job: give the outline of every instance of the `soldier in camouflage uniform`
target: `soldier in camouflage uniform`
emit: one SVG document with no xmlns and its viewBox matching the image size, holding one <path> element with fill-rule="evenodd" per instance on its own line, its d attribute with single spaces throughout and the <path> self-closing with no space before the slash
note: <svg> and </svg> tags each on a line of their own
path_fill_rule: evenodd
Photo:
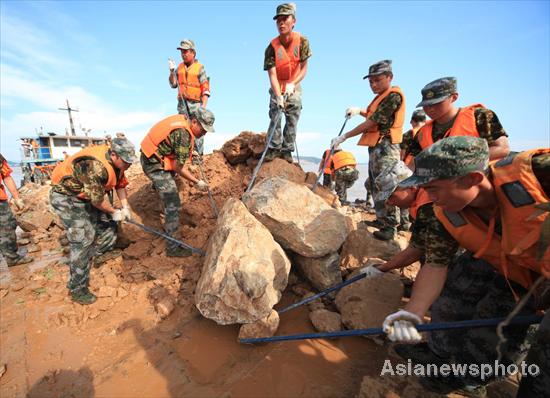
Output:
<svg viewBox="0 0 550 398">
<path fill-rule="evenodd" d="M 34 258 L 19 255 L 17 251 L 16 230 L 17 224 L 8 202 L 8 197 L 5 188 L 7 188 L 13 197 L 13 205 L 19 210 L 23 210 L 24 206 L 24 202 L 19 196 L 15 182 L 11 176 L 12 170 L 9 166 L 5 158 L 0 154 L 0 251 L 6 260 L 9 267 L 17 265 L 24 264 L 31 262 Z"/>
<path fill-rule="evenodd" d="M 135 161 L 135 147 L 126 139 L 114 138 L 110 148 L 106 145 L 90 147 L 78 152 L 57 166 L 52 175 L 52 187 L 50 191 L 50 203 L 65 228 L 70 246 L 70 277 L 67 284 L 72 300 L 81 304 L 91 304 L 96 301 L 96 296 L 89 291 L 89 276 L 93 257 L 97 265 L 112 256 L 110 252 L 114 247 L 117 239 L 116 222 L 131 219 L 131 212 L 128 205 L 126 189 L 127 181 L 123 172 Z M 105 196 L 112 182 L 123 209 L 115 209 Z"/>
<path fill-rule="evenodd" d="M 372 183 L 382 171 L 394 164 L 400 157 L 400 150 L 399 145 L 400 137 L 394 138 L 392 132 L 402 126 L 405 107 L 405 99 L 399 88 L 391 86 L 393 75 L 391 64 L 392 60 L 384 60 L 369 66 L 369 74 L 363 78 L 368 78 L 372 91 L 377 95 L 366 110 L 358 107 L 351 107 L 346 110 L 346 117 L 352 117 L 358 115 L 365 117 L 366 121 L 344 134 L 332 140 L 331 146 L 335 146 L 352 137 L 362 134 L 366 137 L 370 134 L 378 134 L 376 142 L 372 144 L 363 144 L 361 138 L 360 145 L 369 145 L 369 176 Z M 399 209 L 394 206 L 388 206 L 375 200 L 375 207 L 377 220 L 371 224 L 380 228 L 376 237 L 383 240 L 393 239 L 397 230 Z M 375 199 L 377 195 L 376 187 L 371 185 L 373 189 L 372 195 Z"/>
<path fill-rule="evenodd" d="M 189 39 L 183 39 L 177 49 L 181 51 L 182 62 L 177 67 L 173 60 L 169 58 L 169 70 L 170 68 L 169 81 L 170 87 L 178 90 L 178 102 L 177 109 L 179 114 L 183 114 L 190 120 L 192 115 L 201 107 L 206 108 L 210 95 L 210 80 L 203 65 L 196 60 L 196 47 L 194 42 Z M 202 155 L 204 150 L 204 137 L 196 139 L 195 147 L 198 154 Z M 192 94 L 193 89 L 201 93 L 197 95 Z M 194 86 L 198 83 L 199 87 Z"/>
<path fill-rule="evenodd" d="M 359 172 L 356 168 L 356 162 L 355 158 L 351 152 L 343 151 L 337 146 L 330 161 L 330 167 L 334 176 L 335 184 L 335 189 L 341 203 L 346 205 L 347 201 L 347 189 L 351 187 L 358 178 Z"/>
<path fill-rule="evenodd" d="M 421 323 L 425 312 L 431 307 L 431 322 L 449 322 L 468 319 L 502 317 L 508 315 L 516 305 L 514 295 L 523 296 L 527 291 L 526 286 L 495 272 L 498 267 L 483 259 L 484 253 L 479 254 L 480 258 L 476 258 L 468 251 L 456 257 L 459 246 L 472 244 L 457 241 L 439 217 L 454 212 L 460 217 L 465 208 L 482 218 L 489 229 L 491 209 L 499 208 L 502 198 L 496 196 L 493 181 L 493 172 L 488 173 L 489 148 L 485 139 L 465 136 L 456 136 L 440 140 L 415 157 L 416 172 L 413 176 L 401 182 L 400 187 L 405 188 L 419 185 L 425 188 L 433 201 L 447 213 L 439 213 L 431 222 L 434 226 L 431 232 L 441 231 L 437 236 L 426 237 L 425 242 L 433 239 L 434 253 L 426 252 L 426 262 L 417 276 L 411 299 L 404 309 L 388 316 L 384 322 L 384 329 L 391 341 L 417 343 L 422 339 L 414 325 Z M 462 364 L 493 364 L 497 357 L 496 349 L 498 338 L 493 328 L 475 328 L 464 331 L 442 331 L 430 333 L 428 343 L 395 346 L 395 351 L 405 359 L 424 364 L 440 364 L 454 362 Z M 427 377 L 420 380 L 426 388 L 444 395 L 456 389 L 471 394 L 482 395 L 488 379 L 484 381 L 472 374 L 461 377 Z M 507 341 L 502 347 L 503 354 L 499 362 L 506 366 L 520 361 L 527 345 L 525 339 L 528 327 L 523 325 L 506 328 L 504 332 Z M 550 172 L 550 152 L 539 152 L 532 157 L 531 165 L 534 177 L 538 180 L 546 197 L 550 197 L 550 183 L 543 177 Z M 535 302 L 531 297 L 519 314 L 534 314 Z M 506 254 L 511 267 L 515 267 L 511 275 L 517 275 L 517 260 Z M 501 224 L 499 219 L 496 223 L 495 233 L 502 234 L 502 229 L 513 227 Z M 510 160 L 492 167 L 502 167 L 511 163 L 515 155 L 511 155 Z M 485 242 L 481 241 L 473 244 L 481 247 Z"/>
<path fill-rule="evenodd" d="M 290 2 L 277 6 L 276 14 L 273 18 L 276 22 L 279 36 L 272 40 L 265 51 L 264 60 L 264 70 L 267 71 L 270 82 L 270 89 L 269 116 L 271 120 L 268 130 L 270 132 L 275 129 L 265 157 L 266 162 L 278 157 L 293 163 L 292 153 L 295 149 L 295 145 L 297 126 L 302 107 L 302 90 L 300 84 L 307 72 L 307 63 L 312 54 L 310 48 L 308 39 L 304 36 L 293 31 L 296 20 L 296 6 Z M 285 113 L 285 125 L 281 134 L 281 119 L 275 120 L 278 113 Z"/>
<path fill-rule="evenodd" d="M 155 189 L 160 196 L 164 207 L 164 230 L 168 235 L 177 238 L 180 224 L 179 220 L 181 207 L 181 202 L 174 177 L 175 173 L 194 183 L 199 190 L 205 191 L 209 188 L 205 182 L 194 177 L 184 165 L 187 160 L 192 157 L 193 150 L 191 132 L 195 138 L 199 138 L 208 132 L 214 132 L 214 116 L 212 112 L 204 108 L 200 108 L 191 118 L 190 124 L 186 119 L 182 120 L 178 115 L 169 117 L 158 123 L 152 128 L 141 144 L 141 163 L 144 173 L 152 182 Z M 171 241 L 166 241 L 166 255 L 173 257 L 186 257 L 192 254 L 190 250 L 186 249 Z M 146 142 L 154 136 L 154 140 L 159 141 L 157 147 L 147 156 Z M 174 165 L 173 171 L 166 167 L 164 162 L 169 162 L 173 159 Z M 172 127 L 179 122 L 180 127 Z"/>
</svg>

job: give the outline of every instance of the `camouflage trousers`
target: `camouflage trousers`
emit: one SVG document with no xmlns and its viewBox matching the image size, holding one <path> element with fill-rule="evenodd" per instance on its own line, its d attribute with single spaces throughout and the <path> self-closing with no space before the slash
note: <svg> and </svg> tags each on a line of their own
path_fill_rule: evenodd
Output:
<svg viewBox="0 0 550 398">
<path fill-rule="evenodd" d="M 164 212 L 164 229 L 167 234 L 179 240 L 177 235 L 179 230 L 180 220 L 181 201 L 179 195 L 178 189 L 172 172 L 163 170 L 161 164 L 154 159 L 148 159 L 142 152 L 140 160 L 143 170 L 146 175 L 152 182 L 155 189 L 159 195 L 163 204 Z M 180 246 L 167 240 L 167 249 L 170 250 Z"/>
<path fill-rule="evenodd" d="M 547 308 L 543 319 L 540 324 L 531 347 L 526 358 L 526 362 L 528 365 L 537 365 L 541 372 L 538 376 L 533 377 L 528 375 L 522 377 L 517 395 L 518 398 L 543 397 L 550 393 L 550 309 Z"/>
<path fill-rule="evenodd" d="M 324 173 L 323 176 L 323 181 L 322 185 L 328 188 L 330 188 L 332 183 L 332 179 L 331 174 L 328 174 Z"/>
<path fill-rule="evenodd" d="M 187 107 L 185 104 L 179 97 L 178 99 L 178 104 L 177 108 L 179 114 L 183 114 L 190 120 L 192 116 L 201 106 L 201 102 L 191 101 L 187 100 Z M 203 155 L 204 147 L 204 136 L 195 139 L 194 146 L 196 151 L 201 155 Z M 188 113 L 187 108 L 190 108 Z"/>
<path fill-rule="evenodd" d="M 282 115 L 278 122 L 275 125 L 274 120 L 279 111 L 277 104 L 276 97 L 271 89 L 269 91 L 270 95 L 269 110 L 270 124 L 267 132 L 271 132 L 273 127 L 275 130 L 269 147 L 275 150 L 292 152 L 296 149 L 294 145 L 296 139 L 297 125 L 302 108 L 302 96 L 301 89 L 297 86 L 295 93 L 287 98 L 285 102 L 285 107 L 283 111 L 285 118 L 285 125 L 281 134 Z"/>
<path fill-rule="evenodd" d="M 471 253 L 466 252 L 455 260 L 449 269 L 446 282 L 440 296 L 431 307 L 431 323 L 462 321 L 461 320 L 505 317 L 512 311 L 516 304 L 513 294 L 504 277 L 495 272 L 495 268 L 483 260 L 474 258 Z M 439 357 L 462 364 L 494 364 L 498 357 L 496 348 L 499 341 L 495 327 L 440 331 L 429 333 L 428 342 L 430 349 Z M 503 333 L 508 341 L 501 346 L 502 357 L 499 362 L 506 366 L 518 363 L 524 359 L 528 344 L 525 339 L 529 328 L 526 324 L 506 328 Z M 489 380 L 482 381 L 480 377 L 467 375 L 457 380 L 462 384 L 471 386 L 486 384 Z M 529 315 L 535 313 L 534 302 L 530 299 L 519 315 Z M 527 291 L 510 280 L 511 285 L 519 296 L 523 296 Z"/>
<path fill-rule="evenodd" d="M 9 265 L 15 264 L 20 257 L 17 252 L 16 231 L 17 223 L 16 225 L 16 220 L 10 207 L 7 200 L 0 201 L 0 251 Z"/>
<path fill-rule="evenodd" d="M 81 200 L 74 196 L 66 195 L 50 190 L 50 203 L 56 213 L 59 217 L 66 231 L 70 249 L 70 277 L 66 287 L 73 293 L 88 287 L 90 270 L 93 258 L 113 249 L 117 239 L 117 225 L 109 215 L 92 206 L 90 202 Z"/>
<path fill-rule="evenodd" d="M 370 184 L 372 191 L 373 198 L 377 197 L 378 190 L 374 182 L 380 173 L 400 159 L 400 149 L 399 144 L 392 144 L 389 137 L 383 137 L 375 147 L 369 147 L 369 174 Z M 399 223 L 398 207 L 394 206 L 388 206 L 383 202 L 375 201 L 375 208 L 377 219 L 384 224 L 385 228 L 390 228 L 396 231 L 396 228 Z"/>
<path fill-rule="evenodd" d="M 344 167 L 335 171 L 335 186 L 336 192 L 341 203 L 347 201 L 347 189 L 351 187 L 358 178 L 359 172 L 356 168 L 350 167 Z"/>
</svg>

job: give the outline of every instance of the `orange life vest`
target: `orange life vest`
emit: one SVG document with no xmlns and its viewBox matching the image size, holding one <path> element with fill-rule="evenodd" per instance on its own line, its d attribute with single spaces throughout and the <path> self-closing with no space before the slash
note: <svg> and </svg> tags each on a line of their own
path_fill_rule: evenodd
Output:
<svg viewBox="0 0 550 398">
<path fill-rule="evenodd" d="M 411 166 L 413 164 L 414 158 L 411 153 L 410 153 L 407 151 L 404 157 L 403 161 L 407 166 Z M 411 137 L 413 140 L 417 133 L 420 129 L 419 127 L 414 127 L 410 130 L 412 131 L 412 137 Z"/>
<path fill-rule="evenodd" d="M 271 42 L 275 55 L 275 65 L 277 77 L 281 87 L 281 93 L 285 94 L 286 83 L 292 80 L 300 71 L 300 47 L 301 35 L 297 32 L 291 32 L 291 40 L 289 45 L 285 47 L 281 42 L 279 36 L 273 39 Z"/>
<path fill-rule="evenodd" d="M 166 140 L 169 144 L 169 136 L 171 132 L 177 129 L 184 129 L 191 135 L 191 143 L 189 151 L 189 160 L 192 160 L 192 153 L 194 149 L 194 144 L 195 138 L 191 129 L 189 120 L 183 115 L 177 114 L 168 117 L 155 124 L 150 130 L 141 143 L 141 150 L 148 159 L 155 155 L 163 164 L 164 170 L 169 171 L 176 170 L 176 161 L 174 153 L 162 156 L 157 153 L 158 147 L 160 143 Z"/>
<path fill-rule="evenodd" d="M 51 178 L 51 185 L 55 185 L 61 183 L 64 178 L 72 176 L 73 172 L 73 163 L 79 159 L 87 157 L 90 157 L 100 161 L 107 171 L 108 175 L 108 179 L 104 186 L 105 191 L 110 191 L 117 185 L 117 178 L 115 170 L 106 158 L 105 155 L 109 149 L 109 145 L 97 145 L 99 146 L 87 147 L 76 153 L 57 165 L 53 171 Z M 81 193 L 76 196 L 82 199 L 86 199 L 85 193 Z"/>
<path fill-rule="evenodd" d="M 349 166 L 355 167 L 357 163 L 355 157 L 351 152 L 343 151 L 338 151 L 333 154 L 331 165 L 332 164 L 334 170 L 338 170 L 344 167 Z"/>
<path fill-rule="evenodd" d="M 417 217 L 418 209 L 422 206 L 429 203 L 432 203 L 427 192 L 423 189 L 418 187 L 415 200 L 411 206 L 409 208 L 409 213 L 412 217 L 414 219 L 418 218 Z"/>
<path fill-rule="evenodd" d="M 0 165 L 0 201 L 7 201 L 8 197 L 3 183 L 4 177 L 8 177 L 11 174 L 12 170 L 9 166 L 6 160 L 5 161 L 4 159 Z"/>
<path fill-rule="evenodd" d="M 324 153 L 323 157 L 321 161 L 320 167 L 322 167 L 325 165 L 326 165 L 322 172 L 325 174 L 332 175 L 333 172 L 331 167 L 332 157 L 331 158 L 327 160 L 327 158 L 330 154 L 331 150 L 329 149 L 327 149 Z"/>
<path fill-rule="evenodd" d="M 468 136 L 479 137 L 479 134 L 477 130 L 476 122 L 474 113 L 476 108 L 484 108 L 483 104 L 475 104 L 460 109 L 452 126 L 445 134 L 443 138 L 451 136 Z M 417 140 L 423 150 L 429 147 L 434 143 L 432 134 L 433 126 L 433 121 L 429 120 L 419 131 L 417 135 Z"/>
<path fill-rule="evenodd" d="M 475 257 L 484 259 L 493 265 L 501 274 L 527 288 L 534 283 L 533 273 L 550 276 L 550 250 L 546 251 L 540 261 L 536 259 L 536 247 L 541 234 L 542 224 L 548 213 L 538 214 L 535 205 L 550 201 L 532 170 L 531 161 L 534 154 L 550 153 L 549 148 L 526 151 L 519 154 L 512 154 L 491 165 L 492 181 L 498 204 L 488 226 L 469 207 L 457 213 L 446 212 L 434 205 L 435 215 L 460 245 L 473 253 Z M 502 228 L 502 237 L 494 232 L 498 211 Z"/>
<path fill-rule="evenodd" d="M 398 144 L 402 142 L 404 121 L 405 117 L 405 97 L 401 89 L 396 86 L 392 86 L 384 92 L 376 96 L 367 108 L 367 118 L 374 114 L 380 103 L 391 93 L 396 93 L 401 94 L 402 102 L 398 110 L 396 111 L 393 124 L 390 128 L 390 136 L 392 144 Z M 377 145 L 381 138 L 381 134 L 376 126 L 374 129 L 364 132 L 361 136 L 358 142 L 358 145 L 373 147 Z"/>
<path fill-rule="evenodd" d="M 187 68 L 183 62 L 178 66 L 177 73 L 179 86 L 178 93 L 178 99 L 181 95 L 187 100 L 193 101 L 197 102 L 201 100 L 202 93 L 206 90 L 209 90 L 209 83 L 207 80 L 202 86 L 200 82 L 199 75 L 202 67 L 202 64 L 196 61 Z"/>
</svg>

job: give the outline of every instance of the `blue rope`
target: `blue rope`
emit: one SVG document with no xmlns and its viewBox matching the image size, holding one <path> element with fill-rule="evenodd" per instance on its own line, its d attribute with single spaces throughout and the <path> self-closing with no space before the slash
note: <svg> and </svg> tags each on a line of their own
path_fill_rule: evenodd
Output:
<svg viewBox="0 0 550 398">
<path fill-rule="evenodd" d="M 336 332 L 309 333 L 292 335 L 276 336 L 264 338 L 256 338 L 240 339 L 239 342 L 249 344 L 269 342 L 286 341 L 310 339 L 316 339 L 340 337 L 355 336 L 368 336 L 384 334 L 383 328 L 370 328 L 368 329 L 348 330 Z M 507 318 L 501 316 L 500 318 L 478 319 L 453 322 L 443 323 L 437 323 L 421 324 L 416 326 L 418 332 L 436 331 L 454 329 L 467 329 L 485 327 L 496 326 Z M 520 325 L 540 323 L 543 317 L 542 315 L 531 315 L 527 316 L 517 316 L 510 321 L 509 325 Z"/>
</svg>

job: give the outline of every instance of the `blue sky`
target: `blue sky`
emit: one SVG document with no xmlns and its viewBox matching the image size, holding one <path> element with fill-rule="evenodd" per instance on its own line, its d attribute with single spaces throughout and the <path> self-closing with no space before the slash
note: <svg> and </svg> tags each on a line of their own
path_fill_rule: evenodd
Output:
<svg viewBox="0 0 550 398">
<path fill-rule="evenodd" d="M 197 46 L 197 55 L 211 77 L 212 96 L 208 106 L 216 115 L 216 133 L 206 135 L 206 152 L 220 147 L 223 142 L 242 131 L 263 132 L 268 126 L 268 78 L 263 69 L 263 56 L 266 45 L 278 34 L 272 18 L 278 2 L 231 1 L 171 2 L 129 2 L 101 1 L 27 2 L 2 0 L 0 10 L 0 151 L 10 160 L 19 160 L 18 136 L 31 134 L 42 126 L 44 130 L 63 133 L 68 125 L 67 113 L 59 110 L 67 97 L 72 106 L 80 110 L 75 116 L 75 125 L 91 129 L 97 136 L 123 130 L 137 146 L 152 124 L 176 111 L 176 92 L 169 87 L 167 59 L 181 60 L 177 46 L 182 38 L 192 38 Z M 460 96 L 457 104 L 482 103 L 496 112 L 509 135 L 513 150 L 550 146 L 549 1 L 457 2 L 366 2 L 298 1 L 296 30 L 309 37 L 313 54 L 303 86 L 303 110 L 299 124 L 297 141 L 300 155 L 319 156 L 341 127 L 347 106 L 366 106 L 373 97 L 367 82 L 362 80 L 370 64 L 382 59 L 393 59 L 395 82 L 407 95 L 407 120 L 420 99 L 420 89 L 427 83 L 442 76 L 457 76 Z M 356 138 L 344 143 L 344 148 L 353 151 L 361 162 L 367 159 L 367 148 L 355 146 Z M 363 119 L 357 116 L 347 123 L 350 129 Z"/>
</svg>

